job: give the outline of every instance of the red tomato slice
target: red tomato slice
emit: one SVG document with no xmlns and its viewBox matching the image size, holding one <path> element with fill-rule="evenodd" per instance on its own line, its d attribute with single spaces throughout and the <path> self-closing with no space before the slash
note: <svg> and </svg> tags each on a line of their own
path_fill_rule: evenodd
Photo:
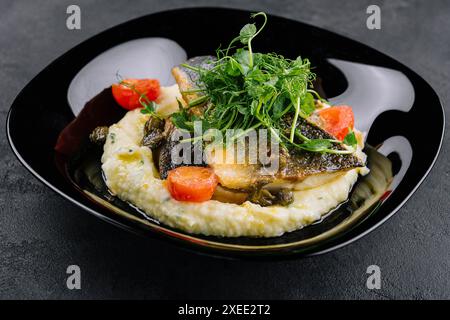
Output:
<svg viewBox="0 0 450 320">
<path fill-rule="evenodd" d="M 354 125 L 354 115 L 351 107 L 344 105 L 339 106 L 335 106 L 318 111 L 322 124 L 323 129 L 332 135 L 337 139 L 342 141 L 348 133 L 348 129 L 349 127 L 353 129 Z"/>
<path fill-rule="evenodd" d="M 158 97 L 160 93 L 160 85 L 158 79 L 125 79 L 121 83 L 112 85 L 112 93 L 117 103 L 124 108 L 128 110 L 132 110 L 137 108 L 141 108 L 142 106 L 140 102 L 141 95 L 145 95 L 149 101 L 155 101 Z"/>
<path fill-rule="evenodd" d="M 169 172 L 167 180 L 167 188 L 174 199 L 181 201 L 201 202 L 210 200 L 218 184 L 218 179 L 213 170 L 209 168 L 190 166 L 185 166 L 183 167 L 179 167 L 170 171 Z"/>
</svg>

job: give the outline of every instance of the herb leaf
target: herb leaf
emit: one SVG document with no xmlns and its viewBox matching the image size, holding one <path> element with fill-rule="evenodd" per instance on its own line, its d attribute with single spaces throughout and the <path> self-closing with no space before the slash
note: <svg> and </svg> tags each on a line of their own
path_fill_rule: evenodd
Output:
<svg viewBox="0 0 450 320">
<path fill-rule="evenodd" d="M 189 124 L 192 123 L 190 116 L 187 111 L 179 100 L 177 100 L 179 108 L 178 112 L 172 114 L 171 117 L 172 122 L 177 128 L 186 130 L 191 131 L 193 130 L 193 126 Z"/>
<path fill-rule="evenodd" d="M 141 101 L 141 105 L 144 107 L 141 109 L 141 113 L 144 114 L 154 114 L 155 112 L 155 103 L 153 101 L 145 102 Z"/>
<path fill-rule="evenodd" d="M 356 148 L 358 142 L 357 141 L 354 131 L 350 128 L 349 127 L 349 131 L 345 137 L 343 141 L 343 143 L 354 148 Z"/>
<path fill-rule="evenodd" d="M 301 110 L 304 116 L 307 117 L 311 115 L 315 110 L 315 103 L 314 98 L 311 93 L 308 92 L 303 98 L 301 101 Z"/>
<path fill-rule="evenodd" d="M 323 152 L 332 147 L 332 143 L 328 140 L 324 139 L 313 139 L 315 140 L 310 140 L 300 145 L 302 149 L 309 151 L 316 152 Z"/>
<path fill-rule="evenodd" d="M 244 71 L 240 63 L 237 62 L 234 58 L 230 58 L 230 60 L 228 64 L 227 62 L 225 69 L 228 74 L 229 75 L 234 77 L 244 73 Z"/>
<path fill-rule="evenodd" d="M 257 31 L 255 24 L 247 24 L 241 29 L 240 34 L 240 40 L 242 44 L 247 44 L 252 37 L 254 37 Z"/>
</svg>

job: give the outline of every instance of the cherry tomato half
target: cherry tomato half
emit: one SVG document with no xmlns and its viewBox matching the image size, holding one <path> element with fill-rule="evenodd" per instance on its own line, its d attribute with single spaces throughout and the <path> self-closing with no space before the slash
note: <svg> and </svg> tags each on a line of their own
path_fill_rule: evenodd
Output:
<svg viewBox="0 0 450 320">
<path fill-rule="evenodd" d="M 348 129 L 349 127 L 353 129 L 354 125 L 354 115 L 351 107 L 344 105 L 339 106 L 335 106 L 328 108 L 323 109 L 318 112 L 319 116 L 320 116 L 323 129 L 332 135 L 337 139 L 342 141 L 348 133 Z"/>
<path fill-rule="evenodd" d="M 167 188 L 174 199 L 181 201 L 201 202 L 210 200 L 218 184 L 218 179 L 213 170 L 209 168 L 190 166 L 185 166 L 183 167 L 179 167 L 170 171 L 169 172 L 167 180 Z"/>
<path fill-rule="evenodd" d="M 112 85 L 112 92 L 113 96 L 118 104 L 127 110 L 131 110 L 142 107 L 142 104 L 140 103 L 141 95 L 143 95 L 150 101 L 155 101 L 158 97 L 160 93 L 160 85 L 158 79 L 125 79 L 120 83 Z"/>
</svg>

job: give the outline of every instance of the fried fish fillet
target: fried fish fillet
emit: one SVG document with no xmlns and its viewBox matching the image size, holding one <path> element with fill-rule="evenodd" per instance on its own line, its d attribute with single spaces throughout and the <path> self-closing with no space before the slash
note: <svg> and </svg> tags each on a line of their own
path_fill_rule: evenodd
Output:
<svg viewBox="0 0 450 320">
<path fill-rule="evenodd" d="M 231 189 L 243 191 L 253 190 L 265 185 L 281 185 L 303 180 L 314 175 L 336 173 L 342 172 L 365 165 L 363 161 L 353 154 L 343 154 L 312 152 L 296 149 L 288 151 L 280 148 L 278 159 L 278 169 L 274 172 L 268 172 L 267 166 L 257 163 L 225 161 L 226 155 L 226 150 L 214 151 L 206 163 L 213 168 L 222 186 Z M 201 93 L 191 91 L 201 88 L 197 72 L 188 67 L 178 66 L 171 71 L 187 104 L 201 97 Z M 315 124 L 301 117 L 296 124 L 303 135 L 311 139 L 333 139 L 333 137 Z M 184 64 L 192 67 L 211 68 L 214 57 L 210 56 L 200 56 L 189 60 Z M 291 119 L 285 118 L 286 130 L 290 129 Z M 342 145 L 337 144 L 332 147 L 338 150 L 345 150 Z M 248 143 L 243 147 L 248 149 Z M 200 108 L 195 112 L 201 112 Z"/>
<path fill-rule="evenodd" d="M 232 161 L 238 157 L 229 157 L 228 162 L 226 153 L 228 149 L 219 150 L 211 153 L 212 155 L 208 160 L 208 165 L 212 167 L 219 179 L 221 185 L 231 189 L 250 190 L 263 185 L 288 185 L 294 182 L 302 181 L 307 178 L 313 175 L 335 173 L 343 172 L 355 168 L 365 166 L 364 162 L 358 157 L 352 154 L 341 154 L 312 152 L 296 149 L 287 150 L 280 147 L 278 154 L 272 155 L 274 161 L 278 161 L 275 171 L 262 164 L 252 162 Z M 304 119 L 299 119 L 297 126 L 299 126 L 303 135 L 311 139 L 332 139 L 333 137 L 323 130 L 308 121 Z M 249 143 L 243 146 L 247 156 L 249 153 Z M 343 150 L 343 146 L 337 145 L 333 147 L 337 150 Z"/>
</svg>

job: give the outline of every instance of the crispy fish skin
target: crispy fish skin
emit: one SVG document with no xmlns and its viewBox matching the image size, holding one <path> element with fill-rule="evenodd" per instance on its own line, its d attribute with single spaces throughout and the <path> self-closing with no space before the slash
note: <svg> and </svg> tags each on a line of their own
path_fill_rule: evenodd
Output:
<svg viewBox="0 0 450 320">
<path fill-rule="evenodd" d="M 173 68 L 172 73 L 180 89 L 183 98 L 187 104 L 192 101 L 201 97 L 203 95 L 199 92 L 188 93 L 185 91 L 189 91 L 199 89 L 199 77 L 198 73 L 190 69 L 180 65 Z M 211 69 L 213 66 L 213 62 L 216 61 L 216 58 L 212 56 L 199 56 L 187 60 L 185 64 L 193 67 L 207 69 Z"/>
<path fill-rule="evenodd" d="M 238 190 L 252 190 L 269 184 L 273 185 L 277 184 L 281 185 L 292 182 L 299 182 L 310 176 L 325 173 L 333 173 L 342 172 L 365 165 L 361 159 L 352 154 L 340 154 L 313 152 L 297 149 L 286 150 L 280 147 L 278 158 L 278 170 L 274 172 L 269 172 L 264 165 L 256 163 L 235 163 L 231 161 L 226 161 L 225 148 L 216 152 L 208 159 L 208 163 L 214 170 L 219 179 L 219 182 L 225 187 Z M 297 125 L 303 135 L 311 139 L 334 139 L 331 135 L 307 120 L 302 118 L 298 120 Z M 336 144 L 332 148 L 338 150 L 344 150 L 343 146 Z M 286 118 L 286 129 L 290 129 L 290 122 Z M 248 149 L 248 144 L 245 144 L 244 148 Z"/>
<path fill-rule="evenodd" d="M 165 121 L 163 134 L 164 138 L 155 150 L 154 149 L 156 159 L 157 167 L 159 172 L 162 179 L 166 179 L 170 170 L 174 169 L 179 166 L 182 166 L 179 164 L 175 164 L 172 160 L 172 150 L 179 142 L 172 140 L 172 135 L 176 129 L 172 122 L 167 119 Z"/>
<path fill-rule="evenodd" d="M 173 151 L 181 142 L 173 136 L 177 133 L 177 129 L 174 125 L 170 120 L 171 119 L 166 119 L 163 134 L 164 138 L 162 141 L 154 151 L 158 170 L 162 179 L 166 179 L 168 175 L 169 171 L 181 166 L 205 166 L 205 163 L 194 163 L 190 164 L 180 163 L 173 161 L 172 154 Z M 191 150 L 191 154 L 187 156 L 193 161 L 195 156 L 194 151 L 194 145 Z"/>
<path fill-rule="evenodd" d="M 291 149 L 280 164 L 280 169 L 277 175 L 277 179 L 292 180 L 301 180 L 310 175 L 321 173 L 344 171 L 355 168 L 365 166 L 364 162 L 353 154 L 342 154 L 311 152 L 299 149 Z M 302 134 L 310 139 L 335 139 L 334 137 L 313 123 L 300 117 L 297 122 L 297 126 Z M 334 144 L 332 149 L 339 150 L 345 149 L 341 144 Z M 284 122 L 287 129 L 290 119 Z"/>
<path fill-rule="evenodd" d="M 169 171 L 176 168 L 177 166 L 172 162 L 171 155 L 171 151 L 172 149 L 175 145 L 176 144 L 169 139 L 168 139 L 161 145 L 160 149 L 157 150 L 158 164 L 158 168 L 160 175 L 161 179 L 166 179 Z"/>
</svg>

